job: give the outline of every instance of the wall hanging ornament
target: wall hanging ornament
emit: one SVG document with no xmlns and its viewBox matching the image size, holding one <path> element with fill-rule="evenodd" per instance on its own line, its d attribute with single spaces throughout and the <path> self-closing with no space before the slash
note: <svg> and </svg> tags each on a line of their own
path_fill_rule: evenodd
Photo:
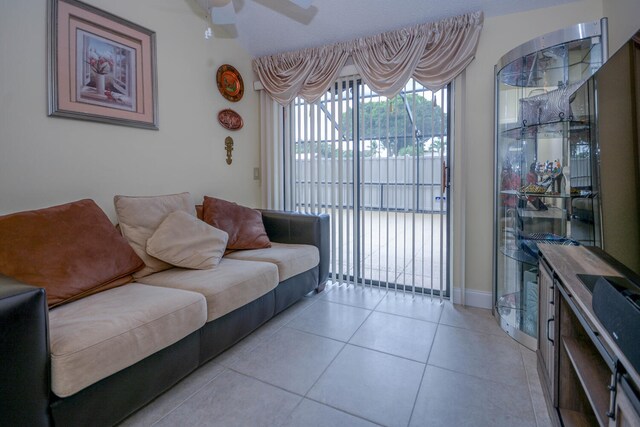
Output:
<svg viewBox="0 0 640 427">
<path fill-rule="evenodd" d="M 223 97 L 232 102 L 237 102 L 243 97 L 244 91 L 244 86 L 242 78 L 240 74 L 232 65 L 224 64 L 218 68 L 216 78 L 218 88 Z"/>
<path fill-rule="evenodd" d="M 217 117 L 219 122 L 221 126 L 228 130 L 232 131 L 241 129 L 243 126 L 243 119 L 238 113 L 233 110 L 229 109 L 223 109 L 218 113 Z"/>
<path fill-rule="evenodd" d="M 226 163 L 231 166 L 232 160 L 232 154 L 234 142 L 232 138 L 229 136 L 225 138 L 225 148 L 227 155 L 226 159 Z"/>
</svg>

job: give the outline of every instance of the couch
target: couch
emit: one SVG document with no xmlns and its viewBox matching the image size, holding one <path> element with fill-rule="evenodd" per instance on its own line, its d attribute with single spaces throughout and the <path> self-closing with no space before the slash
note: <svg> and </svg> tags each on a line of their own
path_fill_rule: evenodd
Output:
<svg viewBox="0 0 640 427">
<path fill-rule="evenodd" d="M 236 251 L 224 256 L 217 267 L 207 270 L 193 270 L 174 267 L 139 278 L 134 281 L 49 309 L 44 289 L 24 284 L 5 276 L 0 277 L 0 425 L 24 425 L 95 426 L 116 424 L 161 394 L 197 368 L 232 346 L 267 321 L 312 291 L 321 292 L 328 277 L 329 216 L 264 210 L 260 214 L 272 248 Z"/>
</svg>

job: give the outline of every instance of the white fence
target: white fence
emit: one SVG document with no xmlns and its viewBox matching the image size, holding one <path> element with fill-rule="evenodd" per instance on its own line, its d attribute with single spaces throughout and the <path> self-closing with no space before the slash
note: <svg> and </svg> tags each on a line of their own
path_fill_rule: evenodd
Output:
<svg viewBox="0 0 640 427">
<path fill-rule="evenodd" d="M 355 194 L 360 191 L 360 204 L 366 209 L 416 211 L 428 212 L 444 210 L 446 197 L 441 193 L 442 173 L 442 155 L 429 153 L 419 157 L 412 156 L 379 158 L 375 157 L 364 157 L 356 166 L 351 158 L 336 159 L 318 158 L 295 160 L 296 199 L 301 204 L 318 204 L 328 207 L 341 205 L 349 209 L 354 206 Z M 356 173 L 360 176 L 361 185 L 359 190 L 353 188 L 354 177 Z M 341 170 L 343 176 L 338 176 Z"/>
</svg>

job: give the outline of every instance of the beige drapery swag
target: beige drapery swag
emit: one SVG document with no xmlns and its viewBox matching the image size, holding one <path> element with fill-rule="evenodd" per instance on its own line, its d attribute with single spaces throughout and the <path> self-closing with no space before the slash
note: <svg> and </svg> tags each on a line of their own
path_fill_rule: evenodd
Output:
<svg viewBox="0 0 640 427">
<path fill-rule="evenodd" d="M 397 95 L 411 77 L 433 91 L 439 90 L 460 74 L 474 58 L 483 23 L 483 12 L 472 13 L 358 39 L 348 42 L 261 57 L 253 60 L 253 68 L 264 88 L 277 102 L 284 106 L 289 104 L 295 97 L 300 96 L 310 103 L 317 101 L 329 88 L 350 56 L 365 83 L 381 96 L 392 97 Z"/>
</svg>

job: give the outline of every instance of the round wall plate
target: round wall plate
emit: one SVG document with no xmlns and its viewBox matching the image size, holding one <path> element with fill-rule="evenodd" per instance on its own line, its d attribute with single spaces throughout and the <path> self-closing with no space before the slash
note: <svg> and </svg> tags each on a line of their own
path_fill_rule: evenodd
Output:
<svg viewBox="0 0 640 427">
<path fill-rule="evenodd" d="M 221 94 L 229 101 L 236 102 L 242 98 L 244 93 L 244 86 L 242 78 L 239 72 L 232 66 L 228 64 L 224 64 L 218 68 L 216 78 L 218 88 Z"/>
<path fill-rule="evenodd" d="M 224 109 L 219 112 L 217 117 L 219 122 L 221 126 L 228 130 L 240 130 L 243 126 L 243 119 L 238 113 L 233 110 L 229 109 Z"/>
</svg>

